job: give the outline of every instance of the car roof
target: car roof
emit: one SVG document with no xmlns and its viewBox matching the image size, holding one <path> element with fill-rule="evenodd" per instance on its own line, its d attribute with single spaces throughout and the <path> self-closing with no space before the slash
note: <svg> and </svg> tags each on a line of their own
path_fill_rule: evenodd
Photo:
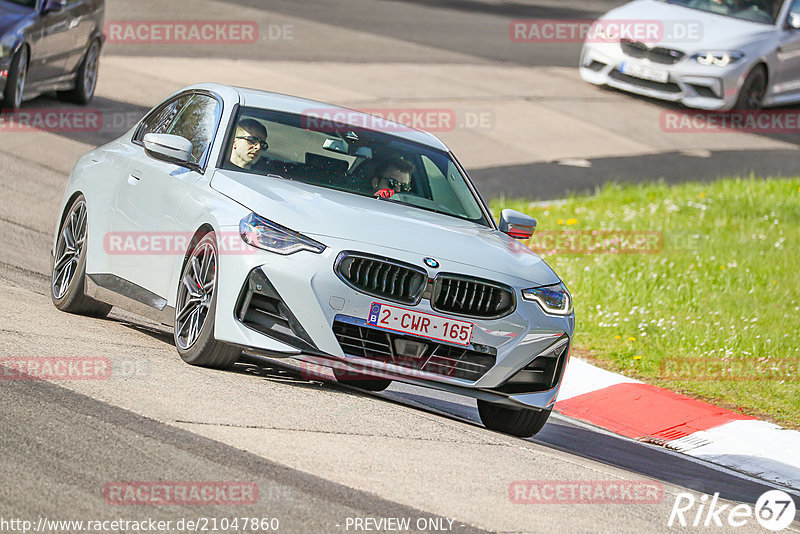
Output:
<svg viewBox="0 0 800 534">
<path fill-rule="evenodd" d="M 376 121 L 376 116 L 368 113 L 309 99 L 278 93 L 213 83 L 205 83 L 191 86 L 181 90 L 204 89 L 218 93 L 222 96 L 232 95 L 234 91 L 238 98 L 238 103 L 243 106 L 262 108 L 282 112 L 304 115 L 311 113 L 322 120 L 331 117 L 335 117 L 336 121 L 356 127 L 369 129 L 369 125 L 379 122 L 382 128 L 377 128 L 399 138 L 449 152 L 445 144 L 435 136 L 426 132 L 382 118 Z M 346 116 L 346 120 L 339 119 Z"/>
</svg>

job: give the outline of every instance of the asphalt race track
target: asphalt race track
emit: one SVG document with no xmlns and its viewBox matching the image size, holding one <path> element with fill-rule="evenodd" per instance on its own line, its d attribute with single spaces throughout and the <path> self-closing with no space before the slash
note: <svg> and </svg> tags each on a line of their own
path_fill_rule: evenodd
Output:
<svg viewBox="0 0 800 534">
<path fill-rule="evenodd" d="M 132 127 L 144 112 L 178 88 L 199 81 L 222 81 L 290 93 L 353 106 L 451 108 L 460 119 L 482 113 L 490 120 L 484 128 L 461 124 L 440 134 L 459 156 L 487 198 L 501 194 L 560 199 L 567 191 L 589 191 L 607 179 L 695 180 L 754 171 L 779 176 L 797 173 L 797 135 L 711 134 L 670 135 L 659 130 L 659 116 L 671 107 L 584 85 L 574 72 L 579 46 L 553 45 L 538 49 L 507 42 L 508 21 L 515 18 L 592 18 L 619 2 L 574 0 L 558 2 L 455 0 L 310 0 L 189 0 L 179 3 L 107 1 L 106 20 L 203 19 L 255 20 L 263 34 L 255 45 L 200 45 L 108 44 L 103 53 L 97 97 L 89 107 L 105 119 L 102 129 L 34 129 L 0 125 L 0 357 L 107 358 L 121 373 L 106 380 L 47 381 L 0 380 L 0 532 L 20 532 L 9 521 L 79 520 L 172 521 L 170 532 L 194 531 L 185 522 L 241 518 L 278 519 L 254 531 L 303 532 L 398 531 L 391 518 L 408 519 L 410 532 L 695 532 L 699 527 L 666 526 L 679 494 L 719 495 L 720 504 L 753 503 L 773 485 L 645 443 L 634 442 L 554 414 L 538 436 L 524 441 L 482 428 L 473 401 L 396 383 L 384 393 L 368 394 L 305 375 L 294 361 L 274 362 L 247 356 L 229 373 L 188 366 L 177 356 L 170 329 L 116 309 L 104 321 L 57 312 L 49 298 L 49 251 L 65 182 L 78 156 Z M 109 489 L 131 481 L 162 483 L 242 483 L 258 492 L 252 501 L 193 505 L 160 504 L 125 506 L 109 497 Z M 518 481 L 570 484 L 591 482 L 604 487 L 647 482 L 662 488 L 656 503 L 538 504 L 517 501 L 512 490 Z M 72 109 L 45 95 L 23 105 L 23 112 Z M 764 532 L 754 520 L 735 532 Z M 89 532 L 52 526 L 44 532 Z"/>
</svg>

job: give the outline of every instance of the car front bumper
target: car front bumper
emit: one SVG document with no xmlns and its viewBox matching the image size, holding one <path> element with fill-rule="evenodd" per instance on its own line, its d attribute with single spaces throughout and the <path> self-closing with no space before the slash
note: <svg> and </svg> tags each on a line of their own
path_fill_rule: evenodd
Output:
<svg viewBox="0 0 800 534">
<path fill-rule="evenodd" d="M 215 336 L 218 340 L 241 346 L 252 353 L 275 357 L 290 357 L 356 374 L 362 371 L 372 377 L 381 377 L 434 388 L 519 407 L 550 409 L 555 402 L 569 355 L 569 348 L 574 328 L 574 316 L 546 315 L 537 303 L 522 300 L 521 290 L 537 284 L 501 277 L 496 273 L 471 266 L 466 273 L 464 265 L 442 261 L 439 270 L 428 269 L 431 278 L 438 272 L 456 273 L 500 282 L 514 288 L 517 305 L 510 314 L 498 319 L 483 319 L 452 315 L 434 310 L 428 300 L 423 299 L 416 305 L 404 305 L 357 291 L 338 277 L 334 270 L 336 258 L 344 250 L 359 250 L 356 244 L 326 237 L 318 238 L 329 247 L 321 254 L 301 252 L 286 257 L 258 250 L 251 254 L 220 255 Z M 450 343 L 388 332 L 367 324 L 371 306 L 375 302 L 425 313 L 474 323 L 470 345 L 465 347 Z M 425 358 L 438 351 L 446 353 L 439 362 L 455 359 L 460 369 L 480 369 L 479 373 L 448 372 L 447 367 L 423 365 L 419 362 L 393 356 L 382 360 L 343 350 L 342 328 L 354 328 L 368 336 L 383 335 L 391 346 L 400 338 L 430 345 Z M 257 329 L 245 320 L 248 292 L 254 292 L 274 303 L 261 308 L 272 314 L 280 308 L 283 319 L 273 330 Z M 398 250 L 369 245 L 360 251 L 418 265 L 422 258 Z M 519 384 L 520 376 L 552 371 L 552 380 L 543 379 L 542 384 L 529 391 Z M 489 365 L 481 354 L 494 357 Z"/>
<path fill-rule="evenodd" d="M 586 43 L 582 49 L 579 71 L 583 80 L 598 85 L 605 85 L 628 92 L 662 100 L 682 103 L 688 107 L 706 110 L 729 110 L 735 105 L 742 82 L 748 70 L 748 63 L 741 61 L 722 67 L 701 65 L 688 56 L 671 65 L 656 63 L 647 59 L 631 57 L 625 54 L 618 43 Z M 668 73 L 668 80 L 664 83 L 629 75 L 620 71 L 623 63 Z"/>
</svg>

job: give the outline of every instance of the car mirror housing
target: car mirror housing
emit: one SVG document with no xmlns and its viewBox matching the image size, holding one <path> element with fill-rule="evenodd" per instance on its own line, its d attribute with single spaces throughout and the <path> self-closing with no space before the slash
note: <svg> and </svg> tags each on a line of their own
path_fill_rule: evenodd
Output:
<svg viewBox="0 0 800 534">
<path fill-rule="evenodd" d="M 148 156 L 173 163 L 185 165 L 190 164 L 190 159 L 193 145 L 190 141 L 180 136 L 168 134 L 159 134 L 149 133 L 144 136 L 144 148 Z"/>
<path fill-rule="evenodd" d="M 536 219 L 517 211 L 509 209 L 504 209 L 501 213 L 499 224 L 500 231 L 507 234 L 516 239 L 529 239 L 533 234 L 537 225 Z"/>
<path fill-rule="evenodd" d="M 789 28 L 796 30 L 800 30 L 800 14 L 796 13 L 791 13 L 788 20 L 788 24 Z"/>
<path fill-rule="evenodd" d="M 42 13 L 45 14 L 53 12 L 57 12 L 63 10 L 67 4 L 67 0 L 46 0 L 43 5 L 42 9 Z"/>
</svg>

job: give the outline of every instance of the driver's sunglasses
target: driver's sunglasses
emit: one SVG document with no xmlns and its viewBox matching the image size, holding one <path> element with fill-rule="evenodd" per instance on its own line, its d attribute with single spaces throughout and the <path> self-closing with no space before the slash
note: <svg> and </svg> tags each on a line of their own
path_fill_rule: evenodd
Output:
<svg viewBox="0 0 800 534">
<path fill-rule="evenodd" d="M 270 147 L 265 139 L 261 139 L 257 137 L 253 136 L 237 136 L 236 139 L 243 139 L 247 141 L 250 145 L 254 145 L 259 144 L 261 151 L 266 150 Z"/>
<path fill-rule="evenodd" d="M 390 188 L 402 192 L 409 192 L 413 189 L 410 181 L 407 183 L 400 182 L 394 179 L 390 178 L 384 178 L 387 182 Z"/>
</svg>

